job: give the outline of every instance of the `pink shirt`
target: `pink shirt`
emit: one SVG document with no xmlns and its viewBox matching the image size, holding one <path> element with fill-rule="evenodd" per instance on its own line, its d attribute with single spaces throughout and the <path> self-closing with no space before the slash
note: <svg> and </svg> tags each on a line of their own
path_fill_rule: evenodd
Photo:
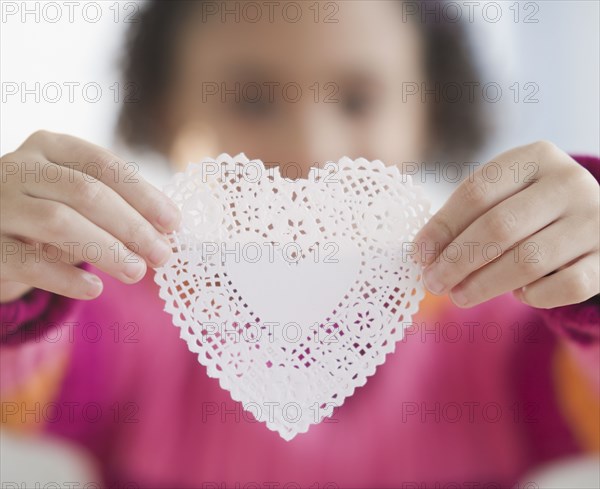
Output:
<svg viewBox="0 0 600 489">
<path fill-rule="evenodd" d="M 533 309 L 506 295 L 469 310 L 456 309 L 448 300 L 428 296 L 414 319 L 415 327 L 364 387 L 358 389 L 330 419 L 287 442 L 243 411 L 195 359 L 166 313 L 150 274 L 139 284 L 127 286 L 100 272 L 106 288 L 99 299 L 83 303 L 36 290 L 20 300 L 0 306 L 2 323 L 1 388 L 4 403 L 37 371 L 51 368 L 58 358 L 68 359 L 63 379 L 51 402 L 61 414 L 42 413 L 39 421 L 46 433 L 72 440 L 88 450 L 97 459 L 108 487 L 179 488 L 332 488 L 509 487 L 535 465 L 582 451 L 561 405 L 553 377 L 552 363 L 560 343 L 567 345 L 590 382 L 599 390 L 600 307 L 596 298 L 582 304 L 546 311 Z M 597 175 L 598 159 L 578 159 Z"/>
</svg>

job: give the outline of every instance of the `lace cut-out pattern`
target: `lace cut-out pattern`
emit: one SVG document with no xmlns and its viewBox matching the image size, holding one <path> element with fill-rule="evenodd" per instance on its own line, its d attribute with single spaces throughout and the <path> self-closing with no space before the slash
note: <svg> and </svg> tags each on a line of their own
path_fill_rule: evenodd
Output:
<svg viewBox="0 0 600 489">
<path fill-rule="evenodd" d="M 169 262 L 156 271 L 155 280 L 160 287 L 160 295 L 182 337 L 208 371 L 251 415 L 288 440 L 325 418 L 370 377 L 396 347 L 424 295 L 419 266 L 411 260 L 408 244 L 429 217 L 429 204 L 421 188 L 413 185 L 410 177 L 378 161 L 342 159 L 311 170 L 308 179 L 291 181 L 282 177 L 277 168 L 267 169 L 259 160 L 249 160 L 243 154 L 233 157 L 226 155 L 189 165 L 185 172 L 176 174 L 164 190 L 182 209 L 183 220 L 179 230 L 170 236 L 174 252 Z"/>
</svg>

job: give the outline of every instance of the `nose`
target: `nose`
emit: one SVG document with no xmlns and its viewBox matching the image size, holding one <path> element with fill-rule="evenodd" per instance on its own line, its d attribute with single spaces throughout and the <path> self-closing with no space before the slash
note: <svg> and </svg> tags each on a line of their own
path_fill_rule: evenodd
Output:
<svg viewBox="0 0 600 489">
<path fill-rule="evenodd" d="M 350 151 L 348 137 L 344 134 L 343 125 L 338 121 L 334 120 L 334 111 L 323 107 L 323 103 L 309 103 L 301 107 L 296 107 L 287 129 L 287 136 L 279 140 L 285 144 L 278 144 L 279 148 L 278 152 L 281 174 L 287 178 L 293 179 L 300 178 L 307 178 L 310 168 L 315 167 L 322 168 L 327 161 L 336 161 Z"/>
</svg>

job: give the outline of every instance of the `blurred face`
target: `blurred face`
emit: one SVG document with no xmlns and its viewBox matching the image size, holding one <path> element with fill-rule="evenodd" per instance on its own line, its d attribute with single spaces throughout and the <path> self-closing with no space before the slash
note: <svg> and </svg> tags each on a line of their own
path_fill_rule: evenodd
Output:
<svg viewBox="0 0 600 489">
<path fill-rule="evenodd" d="M 270 23 L 266 7 L 258 22 L 236 21 L 232 13 L 223 22 L 220 14 L 210 15 L 199 7 L 181 30 L 172 83 L 165 109 L 169 156 L 176 165 L 225 152 L 233 155 L 243 152 L 250 158 L 281 165 L 283 174 L 291 178 L 306 177 L 309 168 L 343 156 L 380 159 L 388 164 L 421 160 L 425 146 L 426 112 L 418 97 L 409 97 L 407 102 L 402 101 L 402 83 L 423 81 L 422 48 L 416 27 L 402 21 L 398 2 L 370 1 L 337 2 L 337 13 L 323 3 L 316 23 L 313 2 L 303 2 L 302 19 L 295 23 L 288 21 L 277 8 Z M 328 15 L 338 23 L 323 22 Z M 248 15 L 256 16 L 256 9 L 247 10 Z"/>
</svg>

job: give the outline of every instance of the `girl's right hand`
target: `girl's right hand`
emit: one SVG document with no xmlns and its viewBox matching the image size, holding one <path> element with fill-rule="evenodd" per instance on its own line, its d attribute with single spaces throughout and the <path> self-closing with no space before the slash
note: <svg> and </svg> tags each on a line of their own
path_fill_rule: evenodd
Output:
<svg viewBox="0 0 600 489">
<path fill-rule="evenodd" d="M 0 303 L 18 299 L 32 288 L 42 289 L 75 299 L 94 299 L 101 293 L 103 285 L 99 277 L 76 266 L 84 261 L 89 263 L 127 284 L 138 282 L 145 274 L 148 266 L 157 267 L 164 264 L 172 252 L 165 234 L 176 229 L 180 220 L 180 211 L 172 201 L 133 172 L 134 165 L 126 163 L 105 149 L 68 135 L 39 131 L 30 136 L 17 150 L 2 157 L 0 163 L 0 240 L 1 244 Z"/>
</svg>

